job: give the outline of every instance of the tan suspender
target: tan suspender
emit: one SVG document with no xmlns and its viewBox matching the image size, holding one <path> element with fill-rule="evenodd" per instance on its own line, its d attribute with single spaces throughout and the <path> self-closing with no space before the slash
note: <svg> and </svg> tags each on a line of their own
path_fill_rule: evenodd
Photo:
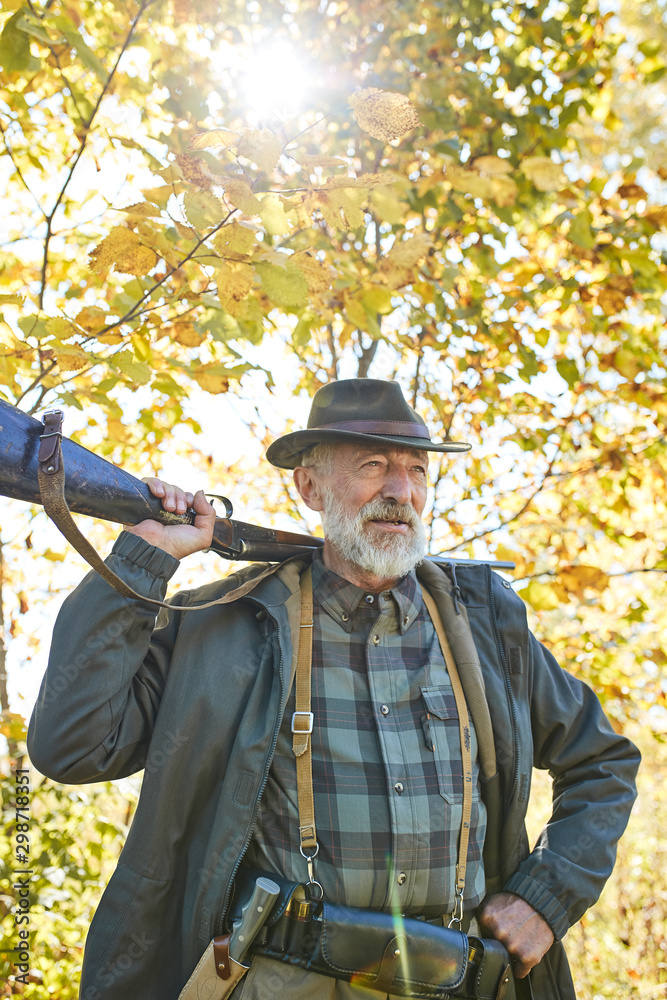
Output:
<svg viewBox="0 0 667 1000">
<path fill-rule="evenodd" d="M 292 717 L 293 748 L 296 758 L 299 819 L 300 851 L 308 863 L 308 884 L 317 890 L 316 899 L 323 895 L 322 886 L 315 880 L 313 861 L 319 850 L 316 833 L 312 773 L 312 737 L 314 718 L 311 709 L 311 680 L 313 637 L 313 615 L 312 574 L 310 567 L 301 576 L 301 618 L 295 684 L 295 711 Z M 455 902 L 449 925 L 460 925 L 463 918 L 463 896 L 465 888 L 468 846 L 470 830 L 473 788 L 470 722 L 464 694 L 459 675 L 436 604 L 426 589 L 422 588 L 423 599 L 433 622 L 451 682 L 458 714 L 463 773 L 463 808 L 456 869 Z"/>
</svg>

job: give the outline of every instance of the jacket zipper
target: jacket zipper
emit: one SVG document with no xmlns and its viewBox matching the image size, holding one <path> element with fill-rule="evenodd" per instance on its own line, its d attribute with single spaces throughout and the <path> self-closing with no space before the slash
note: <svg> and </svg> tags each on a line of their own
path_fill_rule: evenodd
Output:
<svg viewBox="0 0 667 1000">
<path fill-rule="evenodd" d="M 252 838 L 257 822 L 260 802 L 267 783 L 271 764 L 275 751 L 283 716 L 280 712 L 274 731 L 271 747 L 266 761 L 263 781 L 256 800 L 252 823 L 241 851 L 236 861 L 231 874 L 219 916 L 216 922 L 217 934 L 222 934 L 224 929 L 223 924 L 229 904 L 231 891 L 236 875 Z M 279 668 L 280 686 L 280 703 L 282 706 L 284 694 L 283 665 L 284 660 L 280 635 L 280 629 L 277 621 L 260 602 L 256 602 L 274 623 L 277 631 L 279 646 L 281 651 Z"/>
<path fill-rule="evenodd" d="M 502 638 L 497 618 L 495 600 L 490 569 L 487 569 L 490 612 L 496 641 L 500 656 L 505 686 L 511 714 L 514 745 L 514 777 L 510 799 L 512 799 L 517 788 L 519 777 L 519 741 L 515 702 L 510 680 L 508 667 Z"/>
</svg>

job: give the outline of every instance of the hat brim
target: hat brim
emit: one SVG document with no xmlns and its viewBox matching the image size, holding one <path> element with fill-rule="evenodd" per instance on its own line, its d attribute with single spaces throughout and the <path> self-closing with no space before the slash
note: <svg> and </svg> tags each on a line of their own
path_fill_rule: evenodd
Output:
<svg viewBox="0 0 667 1000">
<path fill-rule="evenodd" d="M 322 429 L 312 428 L 287 434 L 273 442 L 266 451 L 266 458 L 274 466 L 285 469 L 295 469 L 299 464 L 303 451 L 318 444 L 347 442 L 362 445 L 387 445 L 395 447 L 443 453 L 467 453 L 472 447 L 469 443 L 448 441 L 443 443 L 432 442 L 429 438 L 372 434 L 331 429 Z"/>
</svg>

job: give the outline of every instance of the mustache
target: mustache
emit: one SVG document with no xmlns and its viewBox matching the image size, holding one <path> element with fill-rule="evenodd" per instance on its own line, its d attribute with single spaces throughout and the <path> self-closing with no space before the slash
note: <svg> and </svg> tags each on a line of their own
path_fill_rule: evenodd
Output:
<svg viewBox="0 0 667 1000">
<path fill-rule="evenodd" d="M 376 498 L 363 506 L 359 512 L 359 518 L 362 523 L 373 520 L 396 521 L 403 522 L 414 529 L 418 524 L 418 516 L 411 504 L 399 504 L 393 501 Z"/>
</svg>

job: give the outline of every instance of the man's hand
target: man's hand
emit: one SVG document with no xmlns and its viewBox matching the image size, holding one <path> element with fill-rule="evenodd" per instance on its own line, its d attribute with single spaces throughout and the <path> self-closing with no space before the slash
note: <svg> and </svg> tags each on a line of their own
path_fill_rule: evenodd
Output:
<svg viewBox="0 0 667 1000">
<path fill-rule="evenodd" d="M 534 966 L 538 964 L 550 947 L 554 940 L 554 934 L 545 920 L 530 904 L 520 897 L 511 893 L 503 892 L 489 897 L 478 919 L 481 928 L 490 935 L 504 944 L 513 961 L 513 971 L 516 978 L 524 978 Z"/>
<path fill-rule="evenodd" d="M 140 537 L 178 559 L 209 547 L 211 543 L 216 516 L 214 508 L 209 504 L 201 490 L 194 495 L 155 478 L 146 478 L 142 481 L 147 484 L 155 497 L 161 498 L 163 508 L 171 513 L 185 514 L 189 506 L 196 511 L 194 525 L 177 525 L 165 526 L 152 519 L 145 520 L 134 526 L 125 526 L 125 530 Z"/>
</svg>

